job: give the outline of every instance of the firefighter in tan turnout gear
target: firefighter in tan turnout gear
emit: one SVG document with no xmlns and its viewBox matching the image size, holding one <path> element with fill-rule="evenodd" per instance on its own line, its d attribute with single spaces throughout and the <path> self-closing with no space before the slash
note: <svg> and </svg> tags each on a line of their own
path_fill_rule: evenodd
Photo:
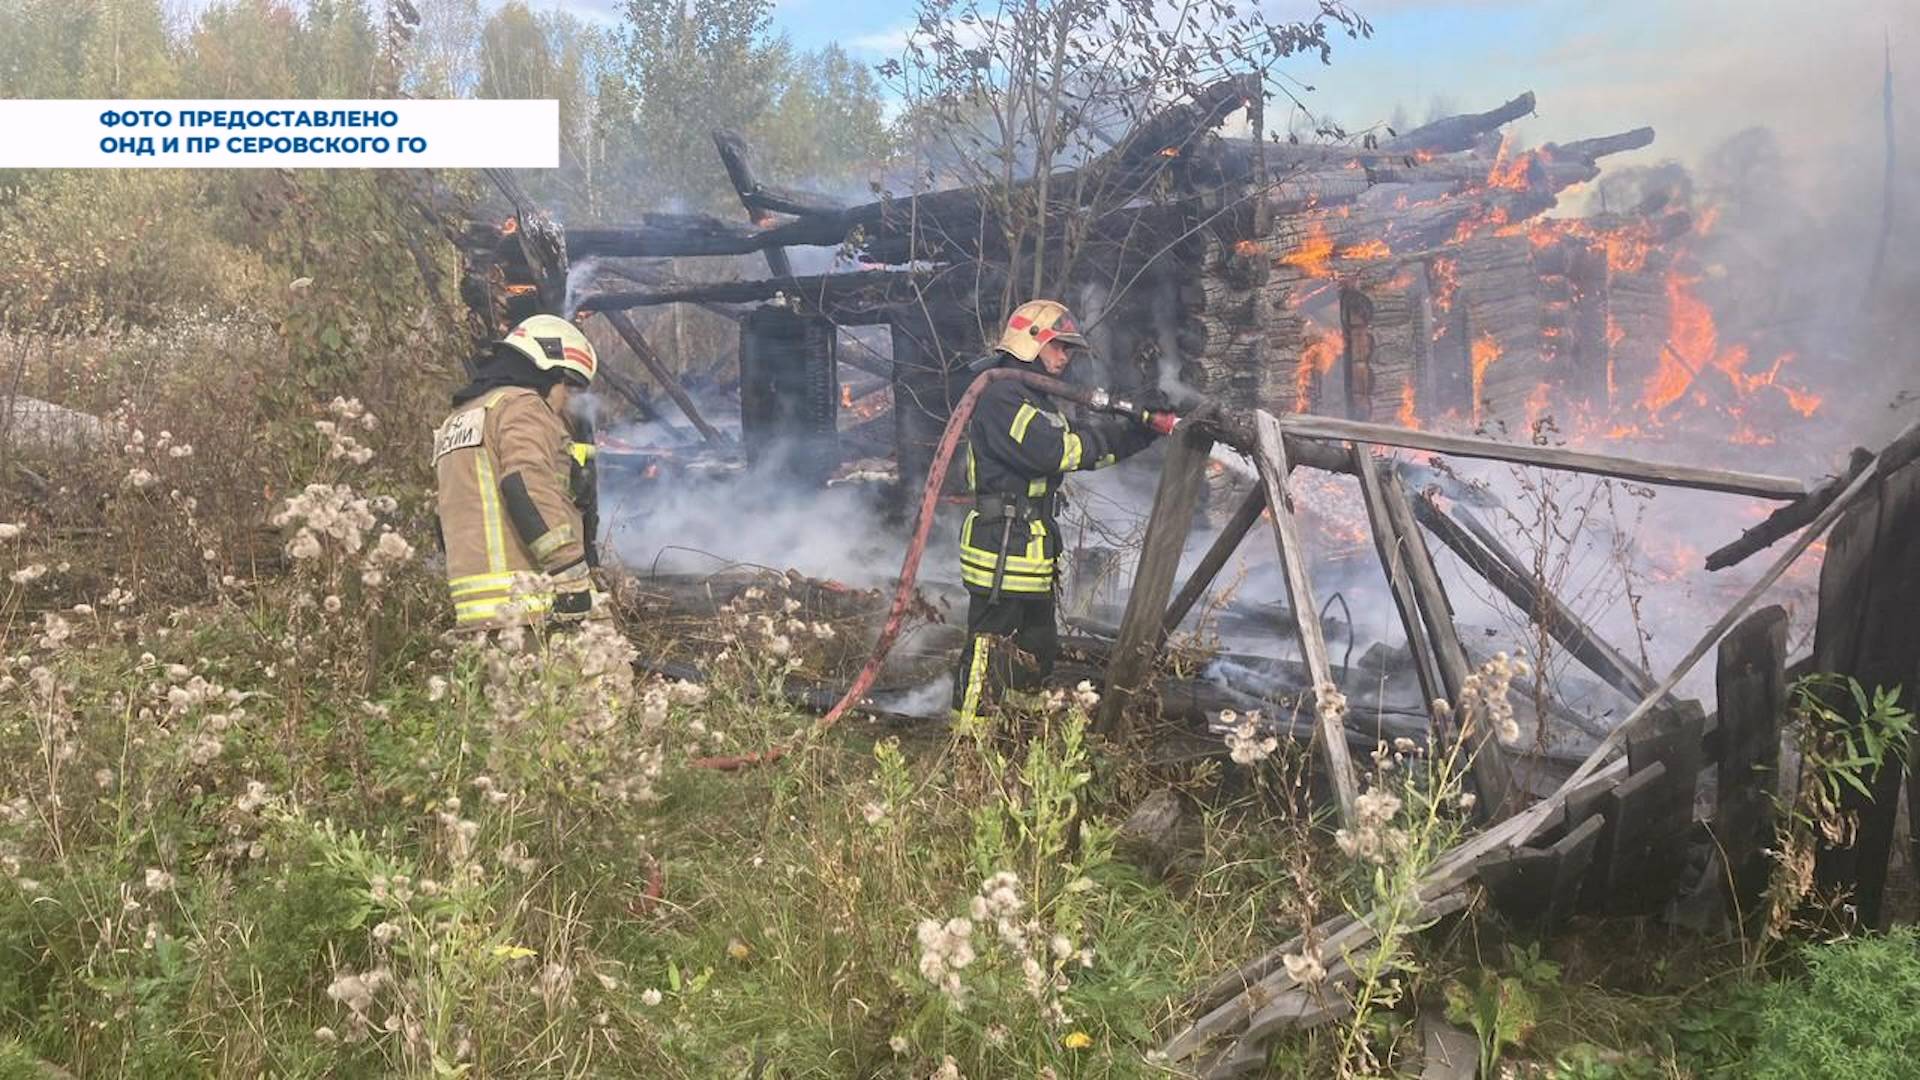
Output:
<svg viewBox="0 0 1920 1080">
<path fill-rule="evenodd" d="M 458 630 L 482 630 L 587 618 L 595 607 L 587 554 L 593 541 L 576 500 L 583 462 L 564 418 L 571 395 L 590 386 L 596 367 L 595 350 L 573 323 L 551 315 L 536 315 L 522 322 L 474 363 L 474 380 L 453 395 L 454 410 L 436 432 L 433 454 L 438 483 L 438 514 L 446 552 L 448 583 Z"/>
<path fill-rule="evenodd" d="M 1056 561 L 1061 549 L 1060 531 L 1055 520 L 1064 473 L 1106 467 L 1147 447 L 1159 432 L 1129 421 L 1094 424 L 1071 424 L 1050 396 L 1017 380 L 1003 380 L 990 385 L 980 396 L 968 425 L 967 473 L 977 503 L 962 524 L 960 542 L 962 578 L 969 594 L 968 637 L 956 672 L 953 706 L 967 721 L 1002 688 L 1032 689 L 1050 672 L 1058 652 L 1054 598 Z M 981 371 L 1012 364 L 1040 366 L 1050 376 L 1062 376 L 1085 341 L 1067 307 L 1053 300 L 1036 300 L 1014 311 L 994 353 L 973 366 Z"/>
</svg>

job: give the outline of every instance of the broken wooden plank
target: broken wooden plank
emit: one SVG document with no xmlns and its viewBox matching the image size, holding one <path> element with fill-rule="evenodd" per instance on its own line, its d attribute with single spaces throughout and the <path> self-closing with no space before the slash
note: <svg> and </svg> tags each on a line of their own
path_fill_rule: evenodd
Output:
<svg viewBox="0 0 1920 1080">
<path fill-rule="evenodd" d="M 1560 859 L 1551 849 L 1523 846 L 1496 855 L 1483 862 L 1478 879 L 1486 886 L 1494 908 L 1510 922 L 1519 927 L 1530 928 L 1543 915 L 1549 902 Z"/>
<path fill-rule="evenodd" d="M 1704 562 L 1707 571 L 1717 571 L 1737 564 L 1765 549 L 1814 519 L 1847 485 L 1873 462 L 1873 455 L 1863 448 L 1855 448 L 1845 471 L 1839 475 L 1828 477 L 1810 489 L 1807 494 L 1775 510 L 1764 520 L 1743 532 L 1738 539 L 1709 554 Z"/>
<path fill-rule="evenodd" d="M 1214 1040 L 1244 1028 L 1247 1022 L 1282 994 L 1299 985 L 1283 964 L 1283 956 L 1300 954 L 1306 945 L 1297 937 L 1267 954 L 1272 964 L 1267 973 L 1209 1011 L 1178 1034 L 1162 1049 L 1169 1061 L 1181 1061 L 1197 1053 Z M 1354 954 L 1374 940 L 1367 924 L 1344 915 L 1316 926 L 1310 940 L 1313 950 L 1330 973 L 1335 969 L 1332 961 Z M 1428 923 L 1463 909 L 1470 898 L 1464 890 L 1447 891 L 1426 900 L 1408 921 L 1416 925 Z M 1216 982 L 1216 986 L 1237 978 L 1248 969 L 1244 969 Z"/>
<path fill-rule="evenodd" d="M 707 421 L 694 404 L 690 397 L 647 342 L 638 328 L 624 311 L 605 311 L 603 316 L 641 361 L 648 371 L 709 444 L 726 445 L 731 441 Z"/>
<path fill-rule="evenodd" d="M 1281 423 L 1288 433 L 1314 438 L 1355 441 L 1586 473 L 1657 485 L 1675 486 L 1782 500 L 1796 499 L 1806 494 L 1805 483 L 1795 479 L 1694 466 L 1652 463 L 1617 455 L 1600 454 L 1539 445 L 1505 443 L 1490 439 L 1399 428 L 1393 426 L 1302 414 L 1289 414 Z"/>
<path fill-rule="evenodd" d="M 1649 807 L 1661 799 L 1666 778 L 1665 766 L 1656 763 L 1597 793 L 1598 817 L 1605 820 L 1589 874 L 1582 890 L 1581 905 L 1584 910 L 1620 912 L 1620 900 L 1614 893 L 1632 884 L 1633 861 L 1646 834 Z"/>
<path fill-rule="evenodd" d="M 1256 485 L 1245 497 L 1197 564 L 1164 613 L 1161 626 L 1161 643 L 1176 630 L 1234 553 L 1266 506 L 1266 494 L 1263 487 Z"/>
<path fill-rule="evenodd" d="M 1551 849 L 1558 859 L 1545 910 L 1540 919 L 1540 926 L 1551 928 L 1562 926 L 1576 909 L 1585 879 L 1591 867 L 1605 823 L 1604 818 L 1598 815 L 1589 817 L 1555 843 Z"/>
<path fill-rule="evenodd" d="M 1659 766 L 1662 778 L 1645 797 L 1636 811 L 1634 846 L 1627 865 L 1614 866 L 1615 880 L 1610 888 L 1616 912 L 1654 910 L 1676 893 L 1684 857 L 1684 845 L 1691 835 L 1699 772 L 1704 758 L 1701 736 L 1705 715 L 1698 702 L 1684 701 L 1658 710 L 1646 730 L 1628 744 L 1629 773 L 1636 775 Z"/>
<path fill-rule="evenodd" d="M 1438 858 L 1418 882 L 1419 895 L 1436 902 L 1459 891 L 1489 856 L 1529 841 L 1566 820 L 1571 796 L 1608 788 L 1627 774 L 1628 762 L 1612 755 L 1639 721 L 1697 662 L 1700 655 L 1690 655 L 1674 668 L 1609 738 L 1596 748 L 1555 793 L 1457 845 Z M 1245 1016 L 1254 1001 L 1271 996 L 1270 985 L 1286 986 L 1284 972 L 1276 973 L 1286 949 L 1299 947 L 1291 942 L 1241 966 L 1240 972 L 1264 968 L 1270 973 L 1210 1011 L 1174 1037 L 1163 1051 L 1172 1060 L 1183 1059 L 1232 1026 L 1236 1014 Z M 1695 652 L 1704 654 L 1832 523 L 1865 485 L 1864 477 L 1852 484 L 1768 569 L 1745 596 L 1736 601 L 1708 631 Z M 1373 931 L 1366 918 L 1345 917 L 1315 930 L 1323 951 L 1354 949 L 1373 939 Z M 1920 422 L 1910 426 L 1901 438 L 1920 438 Z"/>
<path fill-rule="evenodd" d="M 1403 482 L 1396 469 L 1385 476 L 1382 487 L 1383 502 L 1397 536 L 1403 541 L 1410 581 L 1419 603 L 1423 621 L 1450 703 L 1458 707 L 1471 666 L 1458 637 L 1452 610 L 1441 579 L 1418 526 Z M 1482 719 L 1478 733 L 1472 733 L 1467 748 L 1469 777 L 1477 796 L 1474 814 L 1482 823 L 1498 820 L 1514 809 L 1515 787 L 1507 754 L 1491 724 Z"/>
<path fill-rule="evenodd" d="M 1357 782 L 1340 719 L 1318 704 L 1335 687 L 1319 616 L 1319 610 L 1308 574 L 1305 549 L 1288 486 L 1288 467 L 1280 421 L 1263 409 L 1256 413 L 1257 465 L 1273 521 L 1276 542 L 1303 656 L 1314 683 L 1320 742 L 1342 827 L 1354 828 L 1356 822 L 1354 804 L 1357 797 Z"/>
<path fill-rule="evenodd" d="M 1718 773 L 1717 807 L 1712 830 L 1728 871 L 1725 889 L 1730 920 L 1750 926 L 1761 907 L 1772 864 L 1765 852 L 1774 844 L 1774 800 L 1779 784 L 1780 733 L 1788 705 L 1785 667 L 1788 618 L 1783 607 L 1773 605 L 1750 614 L 1721 644 L 1717 660 Z"/>
<path fill-rule="evenodd" d="M 1205 470 L 1213 439 L 1205 425 L 1182 423 L 1166 441 L 1167 452 L 1115 648 L 1110 659 L 1097 722 L 1098 728 L 1117 740 L 1126 737 L 1125 710 L 1131 704 L 1147 674 L 1162 637 L 1162 620 L 1203 485 Z M 1346 749 L 1344 737 L 1338 740 L 1342 754 Z"/>
<path fill-rule="evenodd" d="M 1371 452 L 1363 443 L 1351 447 L 1353 461 L 1375 546 L 1401 621 L 1426 707 L 1431 710 L 1435 701 L 1441 699 L 1452 700 L 1451 694 L 1441 676 L 1422 618 L 1421 610 L 1408 569 L 1408 542 L 1399 533 L 1388 510 L 1381 478 Z M 1444 729 L 1445 724 L 1436 716 L 1436 730 Z"/>
<path fill-rule="evenodd" d="M 1589 816 L 1548 847 L 1525 846 L 1492 856 L 1482 864 L 1479 875 L 1500 913 L 1516 926 L 1542 932 L 1562 925 L 1573 912 L 1607 820 L 1599 814 Z"/>
</svg>

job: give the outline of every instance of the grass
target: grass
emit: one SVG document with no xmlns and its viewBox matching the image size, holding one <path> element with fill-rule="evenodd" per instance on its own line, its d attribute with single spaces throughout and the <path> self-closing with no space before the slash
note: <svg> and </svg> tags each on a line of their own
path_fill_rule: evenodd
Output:
<svg viewBox="0 0 1920 1080">
<path fill-rule="evenodd" d="M 874 600 L 772 572 L 714 582 L 704 611 L 633 599 L 625 623 L 511 649 L 463 649 L 446 640 L 443 587 L 427 564 L 417 476 L 334 452 L 382 432 L 353 401 L 334 401 L 278 464 L 237 466 L 238 447 L 206 417 L 166 425 L 196 453 L 156 451 L 157 436 L 34 466 L 58 491 L 1 490 L 0 560 L 0 1078 L 59 1067 L 79 1076 L 1147 1077 L 1180 1074 L 1152 1052 L 1187 1021 L 1190 990 L 1341 909 L 1387 911 L 1385 958 L 1365 965 L 1356 1020 L 1274 1040 L 1269 1071 L 1280 1076 L 1406 1075 L 1420 1068 L 1417 1018 L 1446 1008 L 1479 1027 L 1495 1068 L 1562 1078 L 1793 1075 L 1807 1052 L 1877 1063 L 1872 1002 L 1910 993 L 1897 950 L 1785 951 L 1777 984 L 1759 983 L 1743 949 L 1635 923 L 1587 923 L 1545 945 L 1505 938 L 1497 919 L 1476 915 L 1420 934 L 1407 903 L 1419 870 L 1459 829 L 1457 763 L 1380 750 L 1369 824 L 1339 837 L 1307 798 L 1308 747 L 1155 767 L 1087 732 L 1088 702 L 1069 692 L 1017 700 L 990 726 L 892 737 L 854 722 L 824 739 L 776 693 L 785 678 L 828 679 L 855 658 Z M 1161 877 L 1123 858 L 1114 832 L 1141 797 L 1171 786 L 1199 808 L 1190 854 Z M 699 689 L 633 675 L 635 643 L 648 654 L 697 661 L 711 680 Z M 693 766 L 695 759 L 798 743 L 777 764 L 728 774 Z M 299 508 L 263 543 L 256 519 L 283 509 L 291 492 Z M 1821 1021 L 1807 994 L 1850 1013 Z"/>
</svg>

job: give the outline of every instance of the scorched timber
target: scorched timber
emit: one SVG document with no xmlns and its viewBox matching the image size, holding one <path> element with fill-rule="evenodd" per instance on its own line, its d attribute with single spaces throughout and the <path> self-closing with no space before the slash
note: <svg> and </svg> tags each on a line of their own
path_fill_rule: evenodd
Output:
<svg viewBox="0 0 1920 1080">
<path fill-rule="evenodd" d="M 1294 413 L 1281 420 L 1288 433 L 1311 438 L 1349 440 L 1584 473 L 1650 484 L 1708 490 L 1784 501 L 1798 499 L 1807 493 L 1803 482 L 1788 478 L 1692 466 L 1651 463 L 1630 458 L 1528 444 L 1519 444 Z"/>
<path fill-rule="evenodd" d="M 1534 113 L 1536 96 L 1529 90 L 1497 108 L 1483 113 L 1447 117 L 1398 136 L 1385 144 L 1389 150 L 1409 152 L 1423 151 L 1443 154 L 1473 149 L 1481 137 L 1512 121 Z"/>
<path fill-rule="evenodd" d="M 758 303 L 782 296 L 848 324 L 877 324 L 891 321 L 893 307 L 929 299 L 939 303 L 953 302 L 989 289 L 998 291 L 997 277 L 950 270 L 932 275 L 914 275 L 904 271 L 876 270 L 848 273 L 750 281 L 706 283 L 668 282 L 654 288 L 593 293 L 580 300 L 579 311 L 618 310 L 674 303 Z"/>
</svg>

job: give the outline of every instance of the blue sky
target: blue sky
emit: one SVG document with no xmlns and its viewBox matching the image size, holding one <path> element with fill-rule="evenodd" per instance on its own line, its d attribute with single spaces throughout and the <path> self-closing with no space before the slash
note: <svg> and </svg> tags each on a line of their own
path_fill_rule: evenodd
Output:
<svg viewBox="0 0 1920 1080">
<path fill-rule="evenodd" d="M 1641 158 L 1692 157 L 1727 135 L 1755 123 L 1773 125 L 1808 140 L 1852 144 L 1863 132 L 1877 153 L 1882 34 L 1891 33 L 1904 101 L 1920 101 L 1920 2 L 1908 0 L 1632 0 L 1458 0 L 1439 3 L 1422 0 L 1354 0 L 1353 6 L 1373 23 L 1376 34 L 1369 40 L 1338 41 L 1330 67 L 1305 58 L 1288 72 L 1317 90 L 1306 96 L 1316 109 L 1352 129 L 1389 119 L 1399 106 L 1417 123 L 1440 100 L 1453 111 L 1486 109 L 1530 88 L 1538 94 L 1538 117 L 1518 127 L 1528 141 L 1565 140 L 1652 124 L 1660 138 Z M 797 45 L 815 46 L 836 40 L 875 61 L 911 22 L 911 6 L 867 0 L 782 0 L 775 20 Z M 1268 9 L 1281 17 L 1307 9 L 1301 0 L 1266 0 Z"/>
<path fill-rule="evenodd" d="M 1376 29 L 1371 40 L 1339 40 L 1328 68 L 1308 57 L 1289 68 L 1290 75 L 1317 88 L 1306 96 L 1315 109 L 1353 130 L 1389 120 L 1398 108 L 1417 123 L 1439 103 L 1453 111 L 1486 110 L 1529 88 L 1538 94 L 1538 115 L 1514 128 L 1525 143 L 1573 139 L 1651 125 L 1659 132 L 1655 146 L 1624 160 L 1691 159 L 1741 128 L 1763 123 L 1825 155 L 1878 154 L 1882 35 L 1891 35 L 1903 114 L 1920 117 L 1920 0 L 1376 0 L 1350 0 Z M 871 63 L 893 56 L 913 14 L 911 3 L 864 0 L 777 0 L 775 25 L 797 45 L 812 48 L 834 41 Z M 534 0 L 535 6 L 563 6 L 585 16 L 609 19 L 616 0 Z M 1298 16 L 1313 7 L 1307 0 L 1242 0 L 1260 3 L 1278 17 Z"/>
</svg>

